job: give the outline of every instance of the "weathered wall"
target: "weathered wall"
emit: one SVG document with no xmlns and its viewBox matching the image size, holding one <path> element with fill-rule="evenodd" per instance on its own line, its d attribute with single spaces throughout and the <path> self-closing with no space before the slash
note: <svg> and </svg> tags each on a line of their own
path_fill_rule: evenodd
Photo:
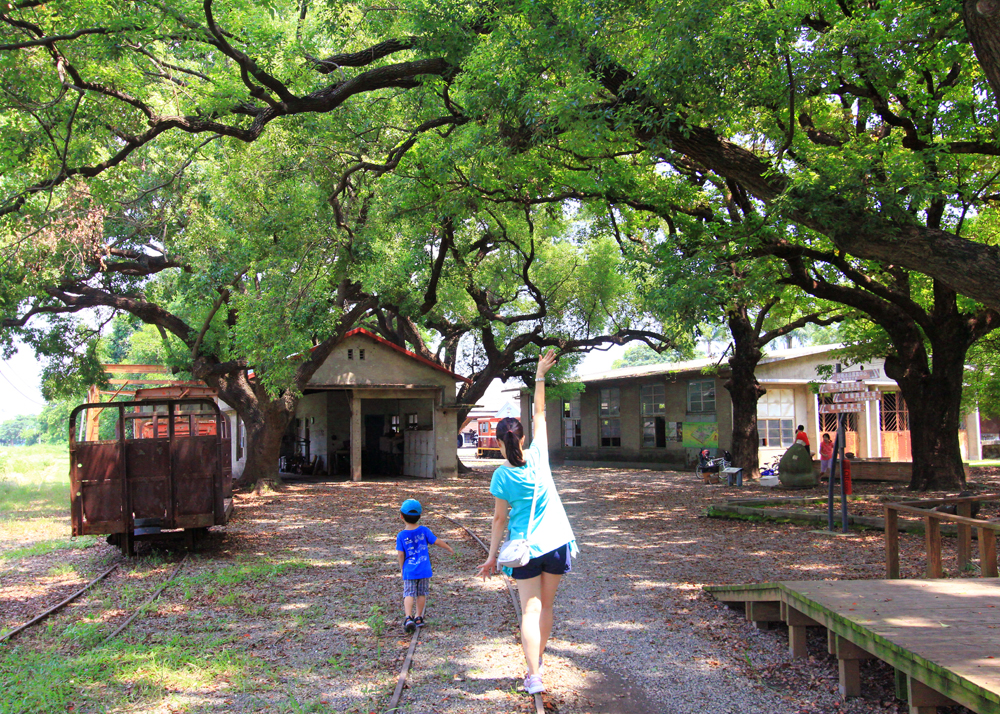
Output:
<svg viewBox="0 0 1000 714">
<path fill-rule="evenodd" d="M 231 447 L 232 477 L 234 481 L 240 478 L 246 466 L 246 451 L 244 447 L 243 457 L 237 460 L 237 451 L 238 447 L 237 438 L 237 425 L 238 415 L 233 409 L 224 403 L 220 403 L 220 408 L 222 408 L 229 424 Z"/>
<path fill-rule="evenodd" d="M 324 467 L 329 469 L 328 410 L 326 393 L 314 393 L 302 397 L 297 405 L 295 418 L 302 420 L 297 432 L 298 438 L 304 438 L 308 430 L 310 458 L 321 457 Z"/>
<path fill-rule="evenodd" d="M 458 462 L 457 447 L 458 421 L 455 410 L 435 409 L 434 416 L 435 446 L 437 465 L 437 478 L 453 478 L 457 476 L 457 466 Z"/>
<path fill-rule="evenodd" d="M 777 378 L 788 380 L 817 380 L 817 368 L 821 365 L 828 365 L 833 366 L 836 362 L 827 352 L 799 357 L 769 360 L 766 356 L 754 372 L 758 380 Z M 863 363 L 864 369 L 879 369 L 883 379 L 877 381 L 885 381 L 884 364 L 884 359 L 874 359 Z M 862 367 L 843 363 L 843 371 L 853 371 Z M 895 389 L 895 383 L 888 380 L 892 385 Z"/>
<path fill-rule="evenodd" d="M 722 387 L 722 379 L 714 378 L 716 391 L 716 411 L 709 413 L 691 413 L 687 411 L 687 383 L 692 380 L 700 381 L 713 378 L 700 375 L 692 375 L 690 379 L 679 379 L 674 376 L 657 375 L 588 384 L 580 396 L 581 447 L 568 447 L 564 445 L 564 438 L 561 400 L 550 400 L 546 408 L 551 457 L 557 461 L 602 461 L 683 464 L 692 459 L 697 449 L 683 447 L 682 442 L 670 440 L 665 447 L 646 447 L 642 445 L 641 389 L 644 385 L 665 383 L 665 418 L 666 422 L 716 421 L 719 429 L 719 449 L 728 449 L 731 443 L 732 423 L 732 407 L 729 392 Z M 600 439 L 600 389 L 619 388 L 620 404 L 621 447 L 602 447 Z M 522 399 L 522 422 L 526 423 L 530 410 L 530 400 L 525 395 Z"/>
<path fill-rule="evenodd" d="M 392 349 L 363 335 L 353 335 L 335 349 L 309 382 L 309 386 L 421 385 L 444 387 L 446 396 L 452 402 L 457 391 L 455 378 Z M 365 359 L 360 358 L 361 349 L 365 351 Z M 352 351 L 353 359 L 348 359 L 348 350 Z"/>
</svg>

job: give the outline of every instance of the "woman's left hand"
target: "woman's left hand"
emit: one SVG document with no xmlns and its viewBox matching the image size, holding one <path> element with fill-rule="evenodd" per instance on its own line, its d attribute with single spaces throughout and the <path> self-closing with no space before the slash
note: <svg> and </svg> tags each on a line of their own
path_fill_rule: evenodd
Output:
<svg viewBox="0 0 1000 714">
<path fill-rule="evenodd" d="M 477 571 L 477 575 L 481 577 L 485 580 L 487 576 L 490 576 L 494 574 L 498 571 L 496 557 L 491 555 L 485 562 L 478 567 Z"/>
</svg>

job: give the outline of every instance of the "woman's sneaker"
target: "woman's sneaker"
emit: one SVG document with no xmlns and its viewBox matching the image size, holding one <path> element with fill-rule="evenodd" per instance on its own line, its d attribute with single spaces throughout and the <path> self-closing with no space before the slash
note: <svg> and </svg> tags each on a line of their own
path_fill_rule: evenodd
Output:
<svg viewBox="0 0 1000 714">
<path fill-rule="evenodd" d="M 529 694 L 534 694 L 544 692 L 545 688 L 543 683 L 542 678 L 538 673 L 534 675 L 529 675 L 524 681 L 525 688 Z"/>
<path fill-rule="evenodd" d="M 408 616 L 404 619 L 403 626 L 404 632 L 408 634 L 413 633 L 416 629 L 417 625 L 413 617 Z"/>
</svg>

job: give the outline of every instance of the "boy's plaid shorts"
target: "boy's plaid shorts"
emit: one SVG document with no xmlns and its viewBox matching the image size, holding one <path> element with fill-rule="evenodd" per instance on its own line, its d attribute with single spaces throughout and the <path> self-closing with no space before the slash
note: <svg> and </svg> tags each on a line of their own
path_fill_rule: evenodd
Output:
<svg viewBox="0 0 1000 714">
<path fill-rule="evenodd" d="M 404 597 L 419 597 L 428 595 L 430 578 L 423 578 L 413 580 L 403 579 L 403 591 Z"/>
</svg>

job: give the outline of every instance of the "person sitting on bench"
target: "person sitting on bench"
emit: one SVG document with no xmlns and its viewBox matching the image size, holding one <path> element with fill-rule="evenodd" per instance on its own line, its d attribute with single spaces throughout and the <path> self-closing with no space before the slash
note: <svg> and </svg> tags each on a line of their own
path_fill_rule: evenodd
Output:
<svg viewBox="0 0 1000 714">
<path fill-rule="evenodd" d="M 718 474 L 720 470 L 720 464 L 710 456 L 710 451 L 707 449 L 702 449 L 699 454 L 699 470 L 706 484 L 713 480 L 718 481 Z"/>
</svg>

